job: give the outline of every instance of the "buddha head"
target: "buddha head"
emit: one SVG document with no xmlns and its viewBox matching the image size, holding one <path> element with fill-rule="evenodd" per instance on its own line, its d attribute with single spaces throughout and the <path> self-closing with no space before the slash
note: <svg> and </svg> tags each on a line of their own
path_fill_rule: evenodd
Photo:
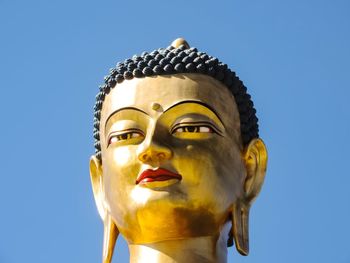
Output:
<svg viewBox="0 0 350 263">
<path fill-rule="evenodd" d="M 110 72 L 96 97 L 94 125 L 94 133 L 96 153 L 90 158 L 90 173 L 93 191 L 97 207 L 104 224 L 104 243 L 103 262 L 110 262 L 117 237 L 120 233 L 129 244 L 146 244 L 163 241 L 209 236 L 225 237 L 228 246 L 235 245 L 240 254 L 247 255 L 249 251 L 248 226 L 250 206 L 260 191 L 266 171 L 267 155 L 265 145 L 258 135 L 258 120 L 251 98 L 242 82 L 228 67 L 217 59 L 189 46 L 183 39 L 177 39 L 170 47 L 132 57 L 117 65 Z"/>
</svg>

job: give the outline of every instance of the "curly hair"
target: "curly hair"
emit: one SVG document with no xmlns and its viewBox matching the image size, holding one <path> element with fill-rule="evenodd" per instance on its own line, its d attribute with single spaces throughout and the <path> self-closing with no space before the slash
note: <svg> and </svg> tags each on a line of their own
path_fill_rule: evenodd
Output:
<svg viewBox="0 0 350 263">
<path fill-rule="evenodd" d="M 149 53 L 144 51 L 140 56 L 135 55 L 131 58 L 117 64 L 115 68 L 111 68 L 109 74 L 104 78 L 105 82 L 99 88 L 99 92 L 96 96 L 96 102 L 94 108 L 94 125 L 93 134 L 96 157 L 101 161 L 100 128 L 100 121 L 102 105 L 106 95 L 119 83 L 135 78 L 141 78 L 151 76 L 166 75 L 170 75 L 182 73 L 195 73 L 207 75 L 223 83 L 233 95 L 238 108 L 240 119 L 241 134 L 243 145 L 247 145 L 252 139 L 259 137 L 258 119 L 256 113 L 251 97 L 247 92 L 247 89 L 235 73 L 229 69 L 227 65 L 222 63 L 218 59 L 187 45 L 181 45 L 176 48 L 172 46 L 155 50 Z"/>
</svg>

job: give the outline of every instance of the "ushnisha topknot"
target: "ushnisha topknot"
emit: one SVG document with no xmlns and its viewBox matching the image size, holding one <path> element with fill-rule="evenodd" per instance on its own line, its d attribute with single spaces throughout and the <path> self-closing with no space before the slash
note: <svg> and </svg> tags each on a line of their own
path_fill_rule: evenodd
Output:
<svg viewBox="0 0 350 263">
<path fill-rule="evenodd" d="M 175 40 L 172 45 L 166 48 L 160 48 L 149 53 L 144 51 L 141 55 L 135 55 L 131 58 L 117 64 L 115 68 L 111 68 L 109 74 L 104 79 L 104 84 L 99 87 L 99 92 L 96 96 L 96 102 L 94 108 L 94 127 L 93 132 L 96 157 L 101 161 L 100 128 L 100 121 L 102 105 L 105 97 L 118 83 L 135 78 L 141 78 L 150 76 L 165 75 L 169 75 L 181 73 L 195 73 L 207 75 L 223 83 L 230 91 L 234 96 L 239 111 L 240 119 L 241 134 L 243 145 L 247 145 L 252 139 L 259 137 L 258 119 L 256 113 L 251 97 L 247 92 L 247 89 L 235 73 L 229 69 L 227 65 L 222 63 L 218 59 L 203 52 L 199 52 L 196 48 L 190 47 L 186 41 L 180 38 Z"/>
</svg>

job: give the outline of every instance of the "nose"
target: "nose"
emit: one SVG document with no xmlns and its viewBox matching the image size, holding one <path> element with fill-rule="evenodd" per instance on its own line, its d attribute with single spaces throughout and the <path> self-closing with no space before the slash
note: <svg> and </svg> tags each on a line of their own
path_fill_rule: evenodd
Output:
<svg viewBox="0 0 350 263">
<path fill-rule="evenodd" d="M 172 158 L 172 151 L 167 147 L 159 144 L 153 141 L 152 141 L 145 147 L 144 147 L 138 155 L 138 158 L 141 162 L 149 164 L 158 165 L 163 162 Z"/>
</svg>

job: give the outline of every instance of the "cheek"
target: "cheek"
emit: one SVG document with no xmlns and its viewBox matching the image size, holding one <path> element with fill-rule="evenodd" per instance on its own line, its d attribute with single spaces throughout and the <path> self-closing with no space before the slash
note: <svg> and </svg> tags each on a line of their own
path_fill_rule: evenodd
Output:
<svg viewBox="0 0 350 263">
<path fill-rule="evenodd" d="M 105 159 L 102 161 L 106 164 L 104 168 L 108 175 L 113 177 L 112 178 L 118 177 L 119 179 L 123 179 L 123 177 L 129 177 L 134 171 L 136 165 L 137 167 L 139 163 L 136 154 L 136 150 L 134 146 L 128 146 L 124 147 L 117 147 L 106 150 Z"/>
<path fill-rule="evenodd" d="M 184 147 L 177 149 L 174 153 L 174 157 L 173 162 L 176 168 L 180 173 L 183 177 L 184 182 L 189 186 L 193 187 L 197 187 L 210 179 L 212 182 L 212 177 L 215 173 L 216 170 L 215 167 L 214 153 L 204 144 L 199 144 L 195 142 Z"/>
<path fill-rule="evenodd" d="M 220 181 L 222 189 L 225 189 L 230 194 L 230 198 L 236 199 L 243 194 L 243 184 L 245 176 L 245 170 L 243 161 L 241 155 L 241 151 L 235 143 L 230 140 L 226 140 L 224 144 L 222 144 L 222 148 L 217 151 L 216 154 L 218 176 L 220 176 Z"/>
<path fill-rule="evenodd" d="M 218 174 L 226 173 L 226 171 L 231 171 L 236 168 L 239 164 L 240 160 L 240 153 L 232 142 L 224 138 L 218 138 L 218 139 L 195 141 L 189 142 L 185 144 L 181 145 L 174 145 L 174 156 L 178 164 L 178 165 L 182 166 L 180 161 L 186 162 L 188 165 L 193 166 L 194 171 L 202 168 L 200 167 L 207 167 L 204 169 L 210 169 L 211 173 L 218 171 L 217 175 Z"/>
<path fill-rule="evenodd" d="M 130 151 L 129 147 L 121 147 L 117 148 L 112 151 L 111 158 L 113 162 L 113 164 L 117 167 L 122 167 L 129 164 L 132 159 L 133 161 L 134 154 Z"/>
<path fill-rule="evenodd" d="M 140 166 L 136 154 L 136 150 L 131 146 L 126 147 L 120 147 L 112 149 L 108 149 L 104 157 L 103 162 L 103 171 L 105 192 L 108 202 L 111 205 L 116 202 L 124 201 L 126 199 L 131 195 L 126 194 L 131 188 L 135 186 L 136 178 L 140 170 Z"/>
<path fill-rule="evenodd" d="M 220 198 L 219 202 L 226 204 L 233 202 L 242 192 L 242 181 L 243 175 L 241 155 L 239 149 L 230 141 L 223 138 L 219 140 L 193 142 L 181 148 L 177 149 L 174 160 L 174 163 L 179 172 L 183 174 L 184 180 L 191 192 L 201 191 L 204 193 L 201 198 L 207 198 L 212 200 Z"/>
</svg>

